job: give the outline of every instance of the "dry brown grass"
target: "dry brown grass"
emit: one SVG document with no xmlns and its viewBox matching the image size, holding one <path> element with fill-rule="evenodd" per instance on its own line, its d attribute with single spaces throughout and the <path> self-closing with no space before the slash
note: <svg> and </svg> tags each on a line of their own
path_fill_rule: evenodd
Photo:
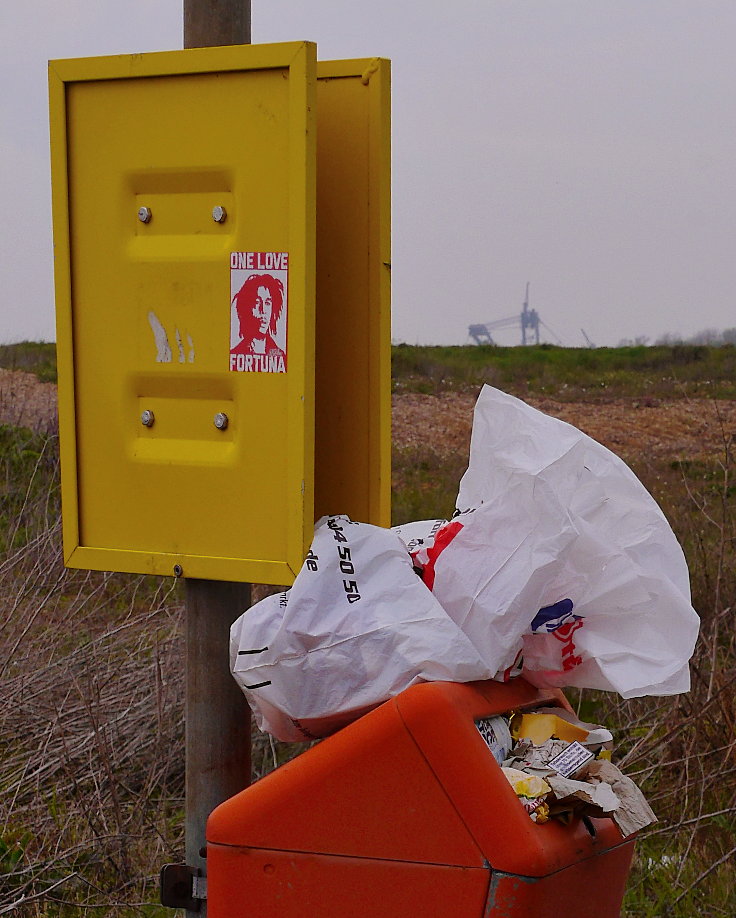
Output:
<svg viewBox="0 0 736 918">
<path fill-rule="evenodd" d="M 9 557 L 1 569 L 5 594 L 13 596 L 2 622 L 0 734 L 2 745 L 0 816 L 3 862 L 0 913 L 42 914 L 64 902 L 103 906 L 112 914 L 121 901 L 129 911 L 132 903 L 150 901 L 155 864 L 181 857 L 182 755 L 182 679 L 180 629 L 181 606 L 170 584 L 116 575 L 64 571 L 61 564 L 58 527 L 51 527 L 40 539 Z"/>
</svg>

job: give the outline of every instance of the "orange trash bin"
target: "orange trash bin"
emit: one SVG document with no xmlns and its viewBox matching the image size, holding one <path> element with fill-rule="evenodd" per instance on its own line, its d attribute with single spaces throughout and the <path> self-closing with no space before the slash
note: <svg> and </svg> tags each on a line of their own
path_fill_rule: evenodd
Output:
<svg viewBox="0 0 736 918">
<path fill-rule="evenodd" d="M 611 819 L 575 819 L 567 826 L 553 819 L 540 825 L 530 819 L 482 737 L 475 722 L 491 716 L 552 705 L 569 707 L 560 692 L 536 689 L 520 678 L 510 683 L 429 683 L 413 686 L 216 808 L 207 822 L 208 918 L 333 918 L 465 918 L 508 918 L 527 915 L 536 918 L 618 918 L 633 851 L 634 837 L 624 839 Z"/>
</svg>

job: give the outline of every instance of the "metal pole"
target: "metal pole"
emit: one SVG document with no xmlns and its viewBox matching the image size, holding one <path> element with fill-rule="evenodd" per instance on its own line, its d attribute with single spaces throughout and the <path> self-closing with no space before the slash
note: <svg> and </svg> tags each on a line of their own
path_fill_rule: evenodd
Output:
<svg viewBox="0 0 736 918">
<path fill-rule="evenodd" d="M 186 726 L 185 752 L 186 864 L 206 872 L 206 861 L 199 854 L 205 844 L 206 820 L 214 807 L 249 785 L 251 763 L 250 714 L 247 704 L 229 671 L 229 627 L 250 604 L 250 585 L 188 579 L 186 586 Z M 183 0 L 184 48 L 251 43 L 251 0 Z M 206 902 L 198 915 L 206 914 Z M 186 911 L 191 918 L 198 913 Z"/>
<path fill-rule="evenodd" d="M 238 44 L 247 44 L 251 42 L 251 0 L 183 0 L 184 48 L 205 47 Z"/>
<path fill-rule="evenodd" d="M 232 622 L 250 605 L 250 585 L 191 579 L 186 582 L 186 725 L 185 756 L 186 863 L 205 872 L 206 863 L 199 853 L 205 844 L 206 819 L 215 807 L 247 786 L 250 781 L 250 713 L 244 697 L 229 671 L 229 629 Z"/>
</svg>

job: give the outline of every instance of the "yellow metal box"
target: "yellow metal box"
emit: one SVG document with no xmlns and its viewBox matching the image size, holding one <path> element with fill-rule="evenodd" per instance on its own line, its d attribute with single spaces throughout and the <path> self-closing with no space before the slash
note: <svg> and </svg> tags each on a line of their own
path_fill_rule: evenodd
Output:
<svg viewBox="0 0 736 918">
<path fill-rule="evenodd" d="M 315 495 L 316 516 L 346 512 L 354 520 L 390 526 L 390 414 L 391 410 L 390 223 L 390 62 L 382 59 L 323 62 L 317 63 L 317 261 Z"/>
<path fill-rule="evenodd" d="M 50 80 L 60 422 L 65 561 L 69 566 L 287 584 L 294 579 L 311 539 L 315 508 L 315 420 L 316 124 L 316 48 L 308 42 L 50 62 Z M 324 369 L 318 386 L 317 427 L 338 436 L 355 424 L 346 401 L 335 400 L 329 380 L 339 371 L 339 346 L 343 345 L 347 373 L 355 346 L 370 350 L 370 385 L 351 393 L 361 431 L 352 449 L 321 449 L 319 514 L 330 504 L 329 485 L 348 461 L 357 475 L 334 495 L 345 511 L 374 522 L 388 522 L 388 287 L 374 266 L 378 257 L 388 263 L 387 76 L 384 63 L 352 62 L 353 83 L 366 89 L 361 117 L 382 144 L 352 170 L 366 192 L 359 224 L 381 200 L 384 212 L 372 230 L 370 259 L 353 249 L 337 272 L 338 283 L 357 289 L 353 335 L 322 348 Z M 328 190 L 322 198 L 324 250 L 335 245 L 357 215 L 346 208 L 336 210 Z M 326 274 L 320 297 L 336 317 L 320 323 L 327 337 L 344 307 Z M 374 458 L 366 479 L 355 459 L 369 454 Z M 366 325 L 361 311 L 374 310 Z"/>
</svg>

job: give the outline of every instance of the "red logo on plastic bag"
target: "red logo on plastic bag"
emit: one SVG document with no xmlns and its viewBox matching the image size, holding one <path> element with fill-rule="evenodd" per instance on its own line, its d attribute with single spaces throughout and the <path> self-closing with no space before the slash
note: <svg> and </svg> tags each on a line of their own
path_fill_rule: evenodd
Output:
<svg viewBox="0 0 736 918">
<path fill-rule="evenodd" d="M 575 655 L 576 648 L 573 639 L 573 633 L 584 625 L 584 619 L 578 617 L 576 620 L 563 625 L 551 632 L 553 636 L 563 644 L 561 651 L 563 670 L 567 672 L 582 663 L 582 657 Z"/>
<path fill-rule="evenodd" d="M 439 556 L 460 531 L 463 527 L 462 523 L 456 521 L 449 523 L 439 529 L 432 545 L 426 552 L 428 559 L 427 563 L 424 567 L 422 575 L 422 579 L 430 590 L 433 588 L 435 577 L 435 565 Z"/>
</svg>

